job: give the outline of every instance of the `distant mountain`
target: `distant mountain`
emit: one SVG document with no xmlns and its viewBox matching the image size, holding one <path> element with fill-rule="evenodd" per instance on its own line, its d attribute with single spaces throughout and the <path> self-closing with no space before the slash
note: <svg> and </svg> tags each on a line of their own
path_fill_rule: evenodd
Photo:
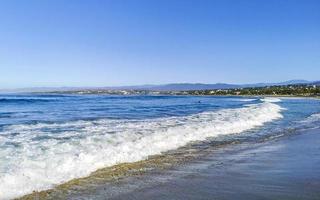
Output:
<svg viewBox="0 0 320 200">
<path fill-rule="evenodd" d="M 301 84 L 308 84 L 312 82 L 313 81 L 301 80 L 292 80 L 288 81 L 280 83 L 280 85 L 286 85 Z"/>
<path fill-rule="evenodd" d="M 159 85 L 146 88 L 144 89 L 159 91 L 177 91 L 196 90 L 200 90 L 219 89 L 224 89 L 235 88 L 239 87 L 239 85 L 231 84 L 220 83 L 212 84 L 191 83 L 175 83 L 173 84 Z"/>
<path fill-rule="evenodd" d="M 311 81 L 303 80 L 290 80 L 288 81 L 276 83 L 264 83 L 248 84 L 243 84 L 240 86 L 245 87 L 259 87 L 274 86 L 279 85 L 277 86 L 285 85 L 289 85 L 304 84 L 308 84 L 312 83 Z"/>
<path fill-rule="evenodd" d="M 177 83 L 161 85 L 147 85 L 141 86 L 121 87 L 117 88 L 120 89 L 130 89 L 143 90 L 164 91 L 179 91 L 196 90 L 200 90 L 221 89 L 232 89 L 236 88 L 257 87 L 261 87 L 279 85 L 284 85 L 303 84 L 307 84 L 312 83 L 312 82 L 304 80 L 291 80 L 289 81 L 277 83 L 265 83 L 245 84 L 234 84 L 220 83 L 212 84 L 192 83 Z"/>
<path fill-rule="evenodd" d="M 6 90 L 0 90 L 0 92 L 42 92 L 61 91 L 65 91 L 88 90 L 139 90 L 162 91 L 178 91 L 199 90 L 203 90 L 226 89 L 244 88 L 251 87 L 262 87 L 280 85 L 286 85 L 307 84 L 311 84 L 320 85 L 320 81 L 293 80 L 283 82 L 275 83 L 266 83 L 244 84 L 237 84 L 217 83 L 213 84 L 193 83 L 177 83 L 158 85 L 146 85 L 128 86 L 106 87 L 47 87 L 29 88 L 25 88 Z"/>
<path fill-rule="evenodd" d="M 320 86 L 320 81 L 315 81 L 317 82 L 313 82 L 310 84 Z"/>
</svg>

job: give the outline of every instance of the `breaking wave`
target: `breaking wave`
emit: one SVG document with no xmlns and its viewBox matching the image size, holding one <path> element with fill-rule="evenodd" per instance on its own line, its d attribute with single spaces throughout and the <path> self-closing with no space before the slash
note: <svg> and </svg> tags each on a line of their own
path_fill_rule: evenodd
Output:
<svg viewBox="0 0 320 200">
<path fill-rule="evenodd" d="M 72 179 L 86 176 L 98 169 L 126 162 L 133 162 L 146 159 L 151 155 L 160 154 L 169 150 L 173 150 L 195 141 L 202 141 L 219 135 L 239 133 L 262 125 L 282 117 L 280 106 L 270 102 L 265 102 L 234 109 L 224 109 L 217 111 L 207 112 L 181 117 L 173 117 L 143 120 L 117 120 L 103 119 L 91 121 L 77 121 L 61 123 L 44 123 L 6 126 L 0 134 L 0 169 L 0 199 L 8 199 L 24 195 L 36 190 L 45 190 Z"/>
<path fill-rule="evenodd" d="M 274 103 L 277 102 L 281 102 L 281 99 L 272 97 L 267 97 L 262 99 L 261 100 L 261 101 L 266 102 Z"/>
<path fill-rule="evenodd" d="M 300 121 L 304 123 L 309 123 L 320 122 L 320 113 L 317 113 L 313 114 L 308 117 L 304 120 Z"/>
</svg>

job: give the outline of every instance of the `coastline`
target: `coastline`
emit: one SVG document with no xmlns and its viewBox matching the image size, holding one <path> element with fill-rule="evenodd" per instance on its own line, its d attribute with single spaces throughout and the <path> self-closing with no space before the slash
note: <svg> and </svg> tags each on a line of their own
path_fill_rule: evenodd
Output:
<svg viewBox="0 0 320 200">
<path fill-rule="evenodd" d="M 199 144 L 191 144 L 176 151 L 168 152 L 162 155 L 152 156 L 146 160 L 132 163 L 125 163 L 97 170 L 87 177 L 72 180 L 62 184 L 52 189 L 29 194 L 17 199 L 22 199 L 26 200 L 33 199 L 110 199 L 126 199 L 130 197 L 136 197 L 132 199 L 163 199 L 152 194 L 159 194 L 174 195 L 169 198 L 176 198 L 176 191 L 168 194 L 164 191 L 158 190 L 158 184 L 162 184 L 163 190 L 167 190 L 177 181 L 181 181 L 175 173 L 184 174 L 187 168 L 196 169 L 197 173 L 192 175 L 192 177 L 202 177 L 202 172 L 199 173 L 196 165 L 201 163 L 201 168 L 204 166 L 208 167 L 213 163 L 215 164 L 210 169 L 209 174 L 219 175 L 218 181 L 223 181 L 227 177 L 228 182 L 224 184 L 234 188 L 233 182 L 233 178 L 228 175 L 229 171 L 223 171 L 227 174 L 221 175 L 220 169 L 230 166 L 229 160 L 237 174 L 242 173 L 248 173 L 255 172 L 256 169 L 249 168 L 243 171 L 242 167 L 237 167 L 238 161 L 234 163 L 234 159 L 241 158 L 240 163 L 246 163 L 249 165 L 258 165 L 262 169 L 266 168 L 265 164 L 272 168 L 273 163 L 268 161 L 268 156 L 275 157 L 269 151 L 265 152 L 260 149 L 270 149 L 275 151 L 276 155 L 281 155 L 285 158 L 291 158 L 295 153 L 299 156 L 303 157 L 306 155 L 301 155 L 301 150 L 305 153 L 304 147 L 312 148 L 314 156 L 320 155 L 320 149 L 314 144 L 320 141 L 319 129 L 309 130 L 268 140 L 263 139 L 255 143 L 251 143 L 235 141 L 220 144 L 211 148 L 206 147 L 200 151 L 196 150 L 192 145 L 199 146 Z M 144 179 L 151 180 L 153 186 L 143 184 L 133 190 L 128 191 L 124 191 L 118 187 L 127 187 Z M 294 146 L 300 145 L 300 149 L 287 155 L 288 152 L 283 153 L 281 148 L 274 148 L 280 145 L 287 145 L 290 149 Z M 183 182 L 182 188 L 176 188 L 178 191 L 189 186 L 187 185 L 196 185 L 193 180 L 188 178 L 188 182 Z M 163 184 L 158 182 L 159 176 L 162 180 L 164 175 L 166 179 L 171 180 Z M 303 162 L 310 162 L 310 159 L 314 160 L 320 164 L 320 158 L 308 158 Z M 239 199 L 250 199 L 250 195 L 244 193 L 244 197 Z M 320 186 L 320 175 L 316 180 L 315 184 Z M 308 145 L 304 146 L 301 140 L 307 140 Z M 259 177 L 258 175 L 253 174 L 250 178 Z M 289 172 L 291 177 L 295 177 L 294 173 Z M 271 169 L 277 171 L 281 170 L 287 173 L 283 169 Z M 240 187 L 243 183 L 239 182 L 236 186 Z M 202 195 L 200 192 L 199 197 L 194 199 L 201 199 Z M 251 179 L 245 181 L 254 184 Z M 235 195 L 231 198 L 220 198 L 223 199 L 234 199 Z M 296 164 L 301 161 L 297 160 L 293 162 Z M 317 199 L 315 198 L 304 198 L 305 199 Z M 312 195 L 316 192 L 312 190 Z M 216 195 L 221 195 L 218 191 Z M 186 174 L 189 176 L 189 170 Z M 179 195 L 177 199 L 184 199 L 179 197 Z M 275 180 L 278 177 L 274 176 Z M 202 190 L 198 188 L 199 192 Z M 290 199 L 293 199 L 291 195 Z"/>
<path fill-rule="evenodd" d="M 187 164 L 187 163 L 209 155 L 213 150 L 221 148 L 228 145 L 233 145 L 239 143 L 238 141 L 227 141 L 216 145 L 211 149 L 198 150 L 198 146 L 205 142 L 192 143 L 185 146 L 159 155 L 149 156 L 147 159 L 130 163 L 123 163 L 108 167 L 102 168 L 92 173 L 88 176 L 71 180 L 65 183 L 59 184 L 55 187 L 51 189 L 39 191 L 34 191 L 34 192 L 15 199 L 20 200 L 49 199 L 69 199 L 70 192 L 79 194 L 86 190 L 91 191 L 104 185 L 117 182 L 123 179 L 142 176 L 172 169 L 172 168 Z"/>
<path fill-rule="evenodd" d="M 180 174 L 164 183 L 155 180 L 153 185 L 146 186 L 135 190 L 124 192 L 110 199 L 142 199 L 184 199 L 188 198 L 195 199 L 237 199 L 241 200 L 266 199 L 270 200 L 281 199 L 288 199 L 292 200 L 299 199 L 315 200 L 320 198 L 320 168 L 316 167 L 320 165 L 320 129 L 310 129 L 294 135 L 252 145 L 241 144 L 227 147 L 218 150 L 208 157 L 194 162 L 189 166 L 176 169 Z M 173 171 L 162 176 L 171 176 L 178 173 Z"/>
<path fill-rule="evenodd" d="M 287 131 L 279 133 L 260 135 L 258 137 L 254 136 L 251 138 L 247 135 L 243 137 L 239 136 L 233 137 L 233 135 L 223 139 L 214 137 L 213 140 L 209 139 L 208 141 L 190 143 L 185 146 L 160 154 L 148 157 L 144 160 L 138 162 L 117 164 L 110 167 L 101 168 L 97 170 L 85 177 L 73 179 L 67 182 L 55 184 L 52 189 L 40 191 L 43 188 L 39 188 L 39 192 L 30 193 L 17 199 L 79 199 L 80 196 L 92 195 L 94 200 L 97 195 L 97 192 L 106 195 L 117 193 L 118 188 L 118 184 L 121 184 L 129 179 L 139 179 L 145 177 L 151 177 L 157 174 L 165 173 L 172 170 L 176 170 L 180 171 L 180 167 L 192 166 L 192 163 L 201 161 L 201 160 L 209 158 L 221 150 L 226 149 L 232 149 L 233 152 L 239 152 L 238 146 L 245 147 L 246 145 L 258 147 L 260 144 L 269 143 L 274 140 L 281 140 L 292 135 L 297 134 L 295 129 L 288 129 Z M 114 192 L 105 187 L 113 185 Z M 224 157 L 229 157 L 233 155 L 226 153 Z M 129 185 L 135 185 L 134 181 Z M 294 108 L 292 112 L 296 112 Z M 176 177 L 172 175 L 173 179 Z M 114 197 L 114 195 L 108 197 Z"/>
<path fill-rule="evenodd" d="M 54 94 L 62 95 L 60 94 L 69 95 L 106 95 L 125 96 L 146 96 L 144 95 L 151 96 L 191 96 L 195 97 L 199 96 L 204 97 L 250 97 L 261 98 L 265 97 L 278 98 L 297 98 L 316 99 L 320 99 L 320 96 L 310 95 L 240 95 L 228 94 L 224 95 L 206 94 L 170 94 L 166 93 L 162 94 L 143 94 L 120 94 L 100 93 L 84 93 L 78 94 L 80 93 L 64 92 L 56 92 L 58 93 L 52 92 L 32 92 L 32 94 L 41 94 L 56 95 Z"/>
</svg>

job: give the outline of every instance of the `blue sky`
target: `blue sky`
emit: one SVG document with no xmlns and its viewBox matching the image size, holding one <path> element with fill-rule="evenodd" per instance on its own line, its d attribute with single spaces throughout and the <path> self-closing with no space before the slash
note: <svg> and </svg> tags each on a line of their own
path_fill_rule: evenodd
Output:
<svg viewBox="0 0 320 200">
<path fill-rule="evenodd" d="M 301 79 L 316 80 L 320 79 L 320 1 L 302 0 L 232 0 L 126 0 L 85 0 L 2 0 L 0 6 L 0 88 L 47 86 L 105 86 L 170 83 L 177 82 L 191 82 L 214 83 L 218 82 L 237 83 L 274 82 L 292 79 Z"/>
</svg>

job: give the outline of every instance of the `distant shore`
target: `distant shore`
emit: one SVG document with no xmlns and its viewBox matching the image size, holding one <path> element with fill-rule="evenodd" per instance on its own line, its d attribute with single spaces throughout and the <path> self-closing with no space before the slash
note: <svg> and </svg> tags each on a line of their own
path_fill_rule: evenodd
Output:
<svg viewBox="0 0 320 200">
<path fill-rule="evenodd" d="M 203 96 L 222 97 L 257 97 L 261 98 L 265 97 L 282 98 L 305 98 L 320 99 L 320 95 L 309 95 L 311 96 L 303 95 L 253 95 L 255 94 L 249 95 L 239 95 L 227 94 L 223 95 L 207 94 L 186 94 L 166 93 L 156 93 L 156 94 L 152 92 L 145 92 L 141 94 L 140 91 L 137 95 L 136 93 L 124 94 L 116 92 L 109 93 L 109 92 L 104 93 L 102 92 L 98 93 L 94 92 L 81 93 L 77 92 L 71 92 L 67 91 L 69 92 L 45 92 L 44 94 L 66 94 L 83 95 L 129 95 L 127 96 L 134 95 L 132 96 L 139 95 L 152 95 L 156 96 L 160 95 L 179 96 Z M 36 93 L 39 94 L 39 92 Z"/>
<path fill-rule="evenodd" d="M 320 97 L 320 85 L 299 85 L 288 85 L 259 87 L 243 88 L 219 89 L 193 90 L 174 90 L 170 91 L 160 90 L 125 90 L 103 89 L 92 89 L 55 91 L 47 92 L 46 93 L 66 94 L 70 94 L 89 95 L 89 94 L 96 95 L 102 94 L 117 95 L 182 95 L 205 96 L 261 96 L 284 97 Z"/>
</svg>

